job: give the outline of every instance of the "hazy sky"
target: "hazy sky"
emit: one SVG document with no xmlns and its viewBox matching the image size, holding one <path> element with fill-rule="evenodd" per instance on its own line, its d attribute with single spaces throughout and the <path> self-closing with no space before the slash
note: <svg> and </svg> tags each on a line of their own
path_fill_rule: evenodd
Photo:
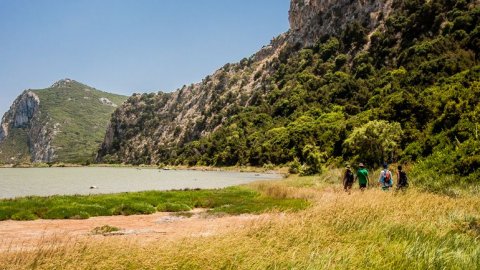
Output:
<svg viewBox="0 0 480 270">
<path fill-rule="evenodd" d="M 13 101 L 22 91 L 29 88 L 36 89 L 48 87 L 59 79 L 71 78 L 101 90 L 129 95 L 134 92 L 172 91 L 183 85 L 197 82 L 228 62 L 236 62 L 253 54 L 274 37 L 288 30 L 288 12 L 290 0 L 0 0 L 0 117 L 6 112 Z"/>
</svg>

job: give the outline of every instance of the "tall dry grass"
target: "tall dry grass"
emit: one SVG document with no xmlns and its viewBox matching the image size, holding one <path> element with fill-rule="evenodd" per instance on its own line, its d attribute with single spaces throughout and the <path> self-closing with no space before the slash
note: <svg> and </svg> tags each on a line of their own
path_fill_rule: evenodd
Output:
<svg viewBox="0 0 480 270">
<path fill-rule="evenodd" d="M 84 242 L 71 243 L 32 251 L 7 252 L 0 255 L 1 268 L 6 269 L 215 269 L 480 269 L 480 198 L 471 196 L 453 198 L 410 190 L 398 193 L 372 189 L 362 192 L 356 190 L 350 195 L 343 192 L 340 184 L 328 179 L 335 178 L 336 172 L 327 177 L 291 177 L 285 181 L 254 184 L 258 189 L 271 196 L 309 198 L 314 204 L 308 209 L 298 213 L 277 213 L 264 220 L 255 222 L 243 229 L 223 235 L 195 238 L 186 238 L 180 241 L 144 244 L 108 238 L 101 242 L 90 243 Z"/>
</svg>

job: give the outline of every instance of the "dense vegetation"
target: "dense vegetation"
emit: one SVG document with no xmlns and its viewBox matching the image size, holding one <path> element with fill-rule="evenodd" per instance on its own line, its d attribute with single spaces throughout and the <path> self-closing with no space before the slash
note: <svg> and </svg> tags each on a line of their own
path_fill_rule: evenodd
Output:
<svg viewBox="0 0 480 270">
<path fill-rule="evenodd" d="M 273 76 L 265 76 L 263 88 L 254 93 L 255 102 L 238 113 L 222 116 L 230 119 L 220 129 L 208 136 L 192 142 L 162 151 L 165 159 L 174 164 L 205 165 L 240 165 L 289 164 L 308 173 L 319 172 L 325 164 L 338 164 L 361 161 L 375 167 L 383 162 L 418 162 L 416 174 L 422 183 L 431 187 L 432 172 L 450 176 L 440 181 L 447 185 L 468 185 L 480 179 L 480 81 L 480 66 L 478 62 L 480 43 L 480 8 L 471 1 L 432 1 L 408 0 L 394 2 L 393 11 L 383 28 L 373 33 L 369 42 L 363 26 L 354 22 L 339 36 L 323 36 L 316 46 L 299 50 L 292 44 L 267 68 L 275 70 Z"/>
<path fill-rule="evenodd" d="M 227 189 L 211 190 L 163 191 L 153 191 L 104 195 L 76 196 L 29 197 L 6 200 L 0 200 L 0 221 L 11 219 L 16 220 L 53 219 L 83 219 L 96 216 L 150 214 L 158 211 L 167 212 L 173 212 L 188 211 L 194 208 L 209 208 L 211 213 L 241 214 L 246 213 L 260 213 L 274 209 L 281 210 L 298 210 L 305 209 L 309 204 L 306 200 L 300 199 L 277 198 L 263 194 L 255 190 L 244 187 L 232 187 Z"/>
</svg>

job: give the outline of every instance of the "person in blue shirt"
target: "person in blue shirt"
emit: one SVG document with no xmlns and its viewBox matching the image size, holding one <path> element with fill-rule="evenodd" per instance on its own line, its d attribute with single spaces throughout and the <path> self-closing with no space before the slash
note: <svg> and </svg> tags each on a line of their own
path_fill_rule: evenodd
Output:
<svg viewBox="0 0 480 270">
<path fill-rule="evenodd" d="M 380 174 L 379 183 L 382 188 L 382 190 L 389 190 L 393 185 L 393 179 L 392 174 L 390 170 L 388 170 L 388 164 L 386 163 L 383 164 L 383 169 Z"/>
</svg>

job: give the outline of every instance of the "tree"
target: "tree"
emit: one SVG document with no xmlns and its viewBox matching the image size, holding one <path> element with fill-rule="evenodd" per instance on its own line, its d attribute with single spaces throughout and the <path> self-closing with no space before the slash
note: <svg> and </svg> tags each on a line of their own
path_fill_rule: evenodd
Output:
<svg viewBox="0 0 480 270">
<path fill-rule="evenodd" d="M 311 175 L 319 173 L 323 172 L 322 171 L 322 165 L 326 162 L 325 158 L 326 154 L 320 151 L 316 146 L 309 144 L 308 144 L 303 148 L 302 153 L 305 158 L 305 163 L 306 167 L 303 171 L 302 174 L 307 175 Z"/>
<path fill-rule="evenodd" d="M 344 149 L 346 156 L 353 156 L 354 161 L 362 161 L 374 165 L 378 165 L 386 161 L 396 161 L 397 148 L 399 145 L 401 138 L 403 132 L 399 123 L 395 122 L 391 123 L 383 120 L 374 120 L 376 121 L 371 121 L 353 130 L 353 131 L 344 142 Z"/>
</svg>

